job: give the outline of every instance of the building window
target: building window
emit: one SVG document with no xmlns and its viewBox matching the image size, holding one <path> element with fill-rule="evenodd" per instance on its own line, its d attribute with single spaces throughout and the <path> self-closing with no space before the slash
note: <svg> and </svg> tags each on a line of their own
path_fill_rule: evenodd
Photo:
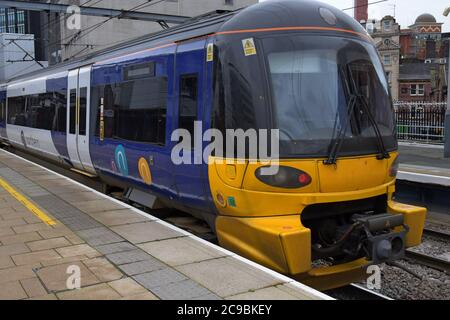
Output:
<svg viewBox="0 0 450 320">
<path fill-rule="evenodd" d="M 391 22 L 390 20 L 387 20 L 383 21 L 383 29 L 385 32 L 389 32 L 391 29 Z"/>
<path fill-rule="evenodd" d="M 25 32 L 25 15 L 24 11 L 17 11 L 17 33 L 24 34 Z"/>
<path fill-rule="evenodd" d="M 384 55 L 383 56 L 383 61 L 384 65 L 391 65 L 391 56 L 390 54 L 386 54 Z"/>
<path fill-rule="evenodd" d="M 7 25 L 6 22 L 6 9 L 2 8 L 0 8 L 0 33 L 6 33 L 6 29 Z"/>
<path fill-rule="evenodd" d="M 413 96 L 424 96 L 425 93 L 424 88 L 424 84 L 412 84 L 410 87 L 410 95 Z"/>
<path fill-rule="evenodd" d="M 8 32 L 11 33 L 15 33 L 16 31 L 16 17 L 14 9 L 9 9 L 8 12 L 7 16 L 8 26 Z"/>
</svg>

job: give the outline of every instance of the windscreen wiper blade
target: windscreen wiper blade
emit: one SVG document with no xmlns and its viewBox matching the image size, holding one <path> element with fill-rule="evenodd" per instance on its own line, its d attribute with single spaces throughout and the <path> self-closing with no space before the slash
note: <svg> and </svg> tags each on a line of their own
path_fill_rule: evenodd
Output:
<svg viewBox="0 0 450 320">
<path fill-rule="evenodd" d="M 354 77 L 352 71 L 351 67 L 348 63 L 347 67 L 348 75 L 350 79 L 351 83 L 351 88 L 353 88 L 352 92 L 356 93 L 357 100 L 360 100 L 363 107 L 374 129 L 377 140 L 377 142 L 380 153 L 377 157 L 378 160 L 389 159 L 390 156 L 385 147 L 384 143 L 379 127 L 374 118 L 370 110 L 368 103 L 365 96 L 360 93 L 358 88 Z"/>
<path fill-rule="evenodd" d="M 390 155 L 385 146 L 382 135 L 380 129 L 373 116 L 370 110 L 367 100 L 363 95 L 359 95 L 358 97 L 362 103 L 362 105 L 374 129 L 376 135 L 378 147 L 379 147 L 380 153 L 377 157 L 378 160 L 389 159 Z"/>
<path fill-rule="evenodd" d="M 348 127 L 353 113 L 356 105 L 356 99 L 357 97 L 353 94 L 344 69 L 341 64 L 339 68 L 340 74 L 341 72 L 341 77 L 344 82 L 345 86 L 345 90 L 349 98 L 347 106 L 347 113 L 348 111 L 346 122 L 344 127 L 341 127 L 335 139 L 333 135 L 332 141 L 330 145 L 330 151 L 327 158 L 324 162 L 325 165 L 335 165 L 337 162 L 337 155 L 340 149 Z M 337 115 L 335 122 L 335 126 L 337 126 L 338 117 Z"/>
<path fill-rule="evenodd" d="M 347 107 L 348 113 L 348 114 L 345 125 L 341 127 L 334 141 L 327 159 L 323 161 L 325 165 L 335 165 L 337 162 L 337 155 L 341 147 L 350 122 L 351 116 L 353 113 L 356 105 L 357 97 L 354 95 L 350 95 L 350 99 Z"/>
</svg>

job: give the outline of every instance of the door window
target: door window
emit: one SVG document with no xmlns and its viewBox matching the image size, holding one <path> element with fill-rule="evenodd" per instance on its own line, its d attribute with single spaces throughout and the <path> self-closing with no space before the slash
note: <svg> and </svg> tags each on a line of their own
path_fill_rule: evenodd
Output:
<svg viewBox="0 0 450 320">
<path fill-rule="evenodd" d="M 194 135 L 194 123 L 197 119 L 198 99 L 198 75 L 182 75 L 180 79 L 179 111 L 179 129 L 186 129 L 190 134 L 192 138 Z"/>
<path fill-rule="evenodd" d="M 70 92 L 70 118 L 69 133 L 71 134 L 75 134 L 76 132 L 76 89 L 71 89 Z"/>
<path fill-rule="evenodd" d="M 86 87 L 82 87 L 81 89 L 80 87 L 80 108 L 79 115 L 80 119 L 79 120 L 79 135 L 86 135 L 86 119 L 87 99 L 87 89 Z"/>
</svg>

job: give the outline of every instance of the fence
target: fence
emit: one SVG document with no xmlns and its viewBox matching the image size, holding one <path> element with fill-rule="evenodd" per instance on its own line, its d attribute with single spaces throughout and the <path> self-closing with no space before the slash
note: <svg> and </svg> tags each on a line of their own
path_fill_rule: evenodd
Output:
<svg viewBox="0 0 450 320">
<path fill-rule="evenodd" d="M 445 133 L 444 126 L 447 103 L 427 102 L 394 102 L 394 107 L 397 124 L 397 132 L 399 140 L 404 140 L 428 143 L 444 143 L 444 139 Z"/>
</svg>

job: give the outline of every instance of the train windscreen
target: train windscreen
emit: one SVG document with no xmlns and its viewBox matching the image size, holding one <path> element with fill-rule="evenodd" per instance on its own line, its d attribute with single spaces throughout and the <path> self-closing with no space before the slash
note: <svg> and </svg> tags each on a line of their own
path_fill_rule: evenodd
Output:
<svg viewBox="0 0 450 320">
<path fill-rule="evenodd" d="M 280 130 L 280 152 L 282 156 L 326 156 L 339 132 L 342 131 L 342 145 L 338 156 L 377 153 L 379 149 L 379 139 L 382 138 L 387 150 L 391 151 L 396 149 L 394 117 L 387 79 L 375 48 L 368 43 L 353 39 L 328 36 L 281 36 L 264 38 L 262 42 L 268 67 L 272 97 L 273 114 L 275 127 Z M 358 97 L 356 107 L 351 107 L 354 97 Z M 379 131 L 378 136 L 375 126 Z"/>
</svg>

